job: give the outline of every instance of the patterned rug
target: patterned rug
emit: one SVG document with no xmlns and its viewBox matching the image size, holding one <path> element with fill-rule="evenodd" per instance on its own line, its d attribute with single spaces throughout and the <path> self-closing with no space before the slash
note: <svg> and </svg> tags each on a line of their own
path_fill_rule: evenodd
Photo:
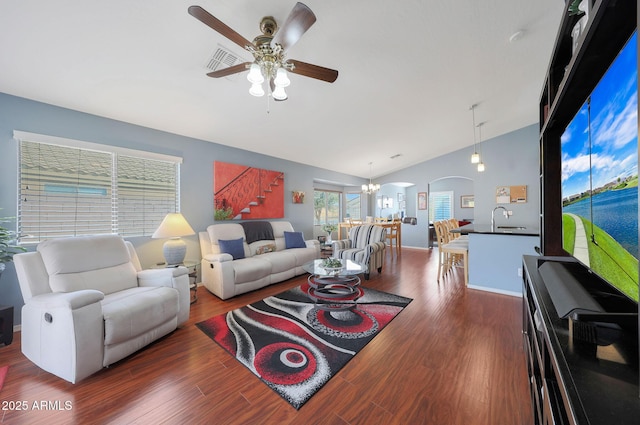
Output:
<svg viewBox="0 0 640 425">
<path fill-rule="evenodd" d="M 328 311 L 316 308 L 307 295 L 308 288 L 306 284 L 196 324 L 205 333 L 293 406 L 298 409 L 370 341 L 398 314 L 410 303 L 412 299 L 361 287 L 361 295 L 354 310 Z"/>
</svg>

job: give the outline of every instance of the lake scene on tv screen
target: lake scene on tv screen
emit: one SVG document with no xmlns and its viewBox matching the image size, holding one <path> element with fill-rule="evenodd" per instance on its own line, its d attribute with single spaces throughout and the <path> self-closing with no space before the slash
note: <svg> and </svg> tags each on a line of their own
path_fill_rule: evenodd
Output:
<svg viewBox="0 0 640 425">
<path fill-rule="evenodd" d="M 563 215 L 562 219 L 563 243 L 564 249 L 631 298 L 638 302 L 638 166 L 637 75 L 637 34 L 634 34 L 568 126 L 561 138 Z"/>
</svg>

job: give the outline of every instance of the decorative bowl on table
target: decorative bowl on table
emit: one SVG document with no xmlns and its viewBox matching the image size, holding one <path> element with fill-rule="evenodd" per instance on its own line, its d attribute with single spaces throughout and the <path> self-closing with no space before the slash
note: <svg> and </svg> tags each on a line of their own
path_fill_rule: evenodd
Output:
<svg viewBox="0 0 640 425">
<path fill-rule="evenodd" d="M 325 270 L 327 274 L 337 275 L 340 271 L 344 269 L 344 264 L 340 259 L 332 258 L 328 258 L 323 260 L 320 266 Z"/>
</svg>

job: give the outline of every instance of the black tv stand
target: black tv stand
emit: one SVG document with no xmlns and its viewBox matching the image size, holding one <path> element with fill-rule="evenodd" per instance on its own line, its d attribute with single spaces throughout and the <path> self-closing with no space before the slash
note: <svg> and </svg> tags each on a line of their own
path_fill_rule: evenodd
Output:
<svg viewBox="0 0 640 425">
<path fill-rule="evenodd" d="M 606 293 L 597 301 L 603 312 L 586 311 L 578 308 L 562 315 L 557 311 L 548 288 L 565 283 L 544 281 L 539 271 L 539 265 L 545 262 L 554 262 L 570 268 L 581 266 L 567 258 L 553 257 L 523 256 L 523 332 L 530 385 L 534 424 L 636 424 L 640 415 L 640 393 L 638 359 L 637 313 L 622 311 L 610 312 L 611 304 L 618 302 L 619 297 L 608 297 Z M 593 342 L 584 337 L 576 337 L 576 331 L 570 326 L 585 326 L 597 327 Z M 585 284 L 591 290 L 590 285 L 597 287 L 597 281 L 590 281 Z M 598 276 L 585 274 L 589 278 Z M 635 318 L 636 322 L 635 329 L 632 323 Z"/>
</svg>

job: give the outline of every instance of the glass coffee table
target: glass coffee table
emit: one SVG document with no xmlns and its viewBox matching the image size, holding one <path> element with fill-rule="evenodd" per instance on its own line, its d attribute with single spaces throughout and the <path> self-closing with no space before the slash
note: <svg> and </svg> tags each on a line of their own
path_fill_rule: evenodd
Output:
<svg viewBox="0 0 640 425">
<path fill-rule="evenodd" d="M 361 280 L 358 275 L 364 272 L 365 268 L 363 265 L 350 260 L 322 259 L 317 259 L 303 265 L 303 269 L 309 273 L 308 282 L 307 295 L 314 303 L 316 308 L 323 310 L 337 311 L 354 309 L 357 305 L 357 300 L 362 296 L 363 292 L 360 286 Z M 327 260 L 339 261 L 341 264 L 334 267 L 327 266 Z"/>
</svg>

